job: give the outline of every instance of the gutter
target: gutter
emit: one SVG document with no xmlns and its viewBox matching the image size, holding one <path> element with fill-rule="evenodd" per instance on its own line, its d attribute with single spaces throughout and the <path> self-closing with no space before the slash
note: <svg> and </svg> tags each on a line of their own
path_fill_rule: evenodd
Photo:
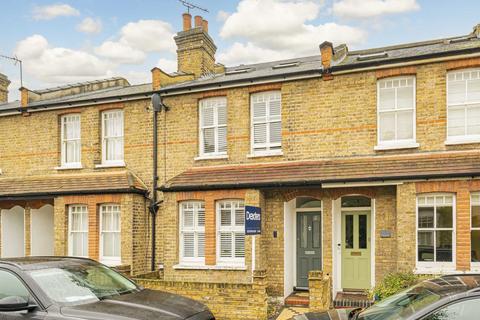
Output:
<svg viewBox="0 0 480 320">
<path fill-rule="evenodd" d="M 56 196 L 77 195 L 86 195 L 109 194 L 125 194 L 130 193 L 142 195 L 147 196 L 148 191 L 135 188 L 125 188 L 121 189 L 113 189 L 91 190 L 54 191 L 50 192 L 38 192 L 22 193 L 17 195 L 13 194 L 0 195 L 0 201 L 13 200 L 21 200 L 44 199 L 48 199 L 52 198 Z"/>
<path fill-rule="evenodd" d="M 376 182 L 383 183 L 391 181 L 392 185 L 402 182 L 421 180 L 429 180 L 443 178 L 474 178 L 480 176 L 480 171 L 465 173 L 435 174 L 426 174 L 414 176 L 410 175 L 388 176 L 379 177 L 359 178 L 312 180 L 281 181 L 277 182 L 257 182 L 235 183 L 226 184 L 204 185 L 194 185 L 174 186 L 170 187 L 164 186 L 159 187 L 158 190 L 164 192 L 204 191 L 211 190 L 234 189 L 261 188 L 303 187 L 309 187 L 313 186 L 322 187 L 323 184 L 344 183 Z"/>
</svg>

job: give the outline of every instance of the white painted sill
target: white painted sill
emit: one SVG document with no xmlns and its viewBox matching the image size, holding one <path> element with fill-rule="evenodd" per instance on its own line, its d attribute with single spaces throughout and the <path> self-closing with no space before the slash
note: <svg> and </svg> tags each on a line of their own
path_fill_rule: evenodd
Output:
<svg viewBox="0 0 480 320">
<path fill-rule="evenodd" d="M 122 265 L 121 260 L 106 259 L 102 260 L 101 258 L 100 263 L 101 263 L 109 267 L 115 267 L 120 266 Z"/>
<path fill-rule="evenodd" d="M 457 271 L 456 272 L 455 267 L 446 268 L 448 267 L 440 268 L 442 267 L 437 268 L 417 267 L 416 267 L 414 271 L 414 274 L 419 274 L 419 275 L 423 274 L 436 275 L 453 274 L 457 274 L 462 273 L 461 271 Z"/>
<path fill-rule="evenodd" d="M 375 152 L 376 151 L 391 150 L 406 149 L 410 149 L 417 148 L 421 145 L 418 143 L 413 142 L 412 143 L 408 143 L 388 144 L 380 144 L 374 147 Z"/>
<path fill-rule="evenodd" d="M 117 162 L 115 163 L 104 163 L 96 165 L 95 164 L 95 168 L 109 168 L 124 167 L 126 166 L 125 162 Z"/>
<path fill-rule="evenodd" d="M 74 170 L 83 169 L 83 167 L 80 163 L 79 165 L 64 165 L 57 167 L 53 168 L 56 170 Z"/>
<path fill-rule="evenodd" d="M 182 263 L 173 266 L 173 269 L 180 270 L 226 270 L 239 271 L 243 271 L 247 270 L 246 266 L 244 265 L 216 265 L 212 266 L 200 264 L 190 264 Z"/>
<path fill-rule="evenodd" d="M 478 137 L 471 138 L 465 137 L 460 137 L 458 138 L 446 138 L 448 139 L 444 142 L 446 146 L 447 145 L 452 145 L 469 144 L 480 143 L 480 138 Z"/>
<path fill-rule="evenodd" d="M 274 152 L 263 152 L 251 153 L 247 155 L 247 158 L 251 158 L 268 157 L 283 156 L 283 151 L 276 151 Z"/>
<path fill-rule="evenodd" d="M 229 159 L 229 156 L 226 154 L 215 154 L 213 155 L 202 155 L 194 158 L 195 161 L 210 160 L 225 159 Z"/>
</svg>

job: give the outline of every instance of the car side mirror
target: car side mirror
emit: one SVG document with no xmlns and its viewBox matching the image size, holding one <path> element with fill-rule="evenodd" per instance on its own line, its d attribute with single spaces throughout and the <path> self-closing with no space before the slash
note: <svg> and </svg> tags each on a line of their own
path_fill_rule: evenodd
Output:
<svg viewBox="0 0 480 320">
<path fill-rule="evenodd" d="M 0 312 L 9 312 L 28 311 L 33 309 L 37 307 L 35 304 L 29 303 L 29 301 L 23 297 L 17 296 L 11 296 L 0 299 Z"/>
</svg>

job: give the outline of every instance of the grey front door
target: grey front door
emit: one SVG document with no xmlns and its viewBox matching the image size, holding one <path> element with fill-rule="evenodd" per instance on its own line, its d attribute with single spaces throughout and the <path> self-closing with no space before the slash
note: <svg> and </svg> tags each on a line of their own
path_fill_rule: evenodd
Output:
<svg viewBox="0 0 480 320">
<path fill-rule="evenodd" d="M 296 287 L 303 288 L 308 288 L 308 274 L 310 270 L 321 270 L 321 264 L 322 255 L 321 248 L 321 212 L 299 212 L 297 215 L 297 242 L 296 246 L 297 250 L 297 283 Z"/>
</svg>

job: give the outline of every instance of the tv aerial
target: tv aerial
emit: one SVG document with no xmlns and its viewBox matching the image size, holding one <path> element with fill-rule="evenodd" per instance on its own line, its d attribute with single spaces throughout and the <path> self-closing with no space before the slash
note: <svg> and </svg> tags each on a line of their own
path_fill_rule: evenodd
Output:
<svg viewBox="0 0 480 320">
<path fill-rule="evenodd" d="M 21 87 L 23 87 L 23 75 L 22 60 L 18 59 L 16 56 L 12 57 L 0 54 L 0 58 L 1 58 L 13 61 L 15 66 L 16 65 L 19 64 L 20 78 Z"/>
<path fill-rule="evenodd" d="M 178 0 L 181 4 L 187 8 L 187 13 L 190 13 L 190 10 L 193 9 L 197 9 L 203 11 L 207 13 L 210 12 L 207 9 L 203 8 L 191 3 L 186 1 L 187 0 Z"/>
</svg>

